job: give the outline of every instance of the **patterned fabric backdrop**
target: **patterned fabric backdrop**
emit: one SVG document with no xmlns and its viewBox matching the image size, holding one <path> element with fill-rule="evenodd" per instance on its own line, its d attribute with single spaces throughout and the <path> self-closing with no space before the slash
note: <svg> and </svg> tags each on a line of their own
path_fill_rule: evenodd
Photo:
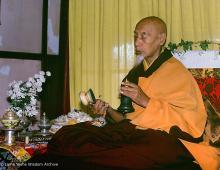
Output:
<svg viewBox="0 0 220 170">
<path fill-rule="evenodd" d="M 191 73 L 192 73 L 196 80 L 203 95 L 203 96 L 209 100 L 216 110 L 218 112 L 220 112 L 220 68 L 215 68 L 217 69 L 189 69 Z"/>
<path fill-rule="evenodd" d="M 220 70 L 219 68 L 217 69 L 189 69 L 195 78 L 198 84 L 204 98 L 204 102 L 208 116 L 207 122 L 203 136 L 204 140 L 208 142 L 212 145 L 216 147 L 220 147 L 220 74 Z"/>
</svg>

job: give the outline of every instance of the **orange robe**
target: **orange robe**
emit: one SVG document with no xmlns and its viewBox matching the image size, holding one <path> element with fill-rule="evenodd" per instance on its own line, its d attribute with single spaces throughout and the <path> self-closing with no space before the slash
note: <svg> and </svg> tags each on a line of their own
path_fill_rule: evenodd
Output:
<svg viewBox="0 0 220 170">
<path fill-rule="evenodd" d="M 127 118 L 131 120 L 131 123 L 137 125 L 137 128 L 145 129 L 149 128 L 162 130 L 168 132 L 172 126 L 177 126 L 183 131 L 189 134 L 195 138 L 200 137 L 204 131 L 207 115 L 203 102 L 200 90 L 195 80 L 189 71 L 178 60 L 173 57 L 171 57 L 158 68 L 152 75 L 147 78 L 143 77 L 139 77 L 138 84 L 145 93 L 146 95 L 150 97 L 149 103 L 148 103 L 146 108 L 141 107 L 135 104 L 134 103 L 135 112 L 129 113 L 127 114 Z M 218 151 L 212 147 L 208 146 L 207 145 L 207 149 L 204 149 L 205 145 L 192 143 L 181 140 L 182 142 L 195 158 L 203 169 L 206 169 L 208 164 L 209 170 L 211 170 L 210 163 L 214 164 L 213 169 L 216 169 L 219 165 L 218 159 L 219 159 L 217 155 Z M 209 161 L 207 157 L 205 160 L 198 155 L 203 155 L 204 159 L 205 157 L 203 153 L 207 151 L 209 156 L 212 155 L 212 157 Z"/>
</svg>

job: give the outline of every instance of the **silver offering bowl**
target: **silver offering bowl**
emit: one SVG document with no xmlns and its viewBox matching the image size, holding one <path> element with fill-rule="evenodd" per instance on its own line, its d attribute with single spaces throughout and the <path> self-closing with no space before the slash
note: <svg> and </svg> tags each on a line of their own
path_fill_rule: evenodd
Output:
<svg viewBox="0 0 220 170">
<path fill-rule="evenodd" d="M 47 134 L 51 126 L 50 124 L 44 124 L 46 125 L 40 124 L 39 123 L 39 127 L 40 129 L 42 134 Z"/>
<path fill-rule="evenodd" d="M 39 125 L 38 125 L 41 131 L 41 134 L 44 135 L 48 134 L 50 132 L 48 132 L 51 126 L 51 124 L 47 118 L 45 113 L 43 113 L 41 117 Z"/>
</svg>

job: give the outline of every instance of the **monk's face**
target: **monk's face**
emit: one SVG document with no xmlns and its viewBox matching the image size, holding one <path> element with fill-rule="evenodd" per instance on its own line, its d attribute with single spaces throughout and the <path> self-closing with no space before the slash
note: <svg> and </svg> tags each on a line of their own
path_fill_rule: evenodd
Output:
<svg viewBox="0 0 220 170">
<path fill-rule="evenodd" d="M 135 29 L 134 34 L 134 41 L 135 47 L 137 52 L 141 54 L 146 58 L 157 57 L 160 53 L 161 47 L 164 43 L 166 38 L 166 36 L 161 29 L 159 25 L 154 22 L 150 21 L 144 21 L 140 23 L 139 22 Z"/>
</svg>

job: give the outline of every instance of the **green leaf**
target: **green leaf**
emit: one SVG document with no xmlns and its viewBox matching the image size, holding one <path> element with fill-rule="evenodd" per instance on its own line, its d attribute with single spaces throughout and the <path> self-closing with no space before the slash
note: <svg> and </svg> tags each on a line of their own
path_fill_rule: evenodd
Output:
<svg viewBox="0 0 220 170">
<path fill-rule="evenodd" d="M 171 51 L 175 51 L 177 49 L 177 45 L 174 43 L 170 42 L 168 45 L 168 47 Z"/>
<path fill-rule="evenodd" d="M 206 40 L 202 41 L 201 41 L 199 45 L 200 45 L 201 49 L 206 51 L 208 49 L 210 42 Z"/>
</svg>

